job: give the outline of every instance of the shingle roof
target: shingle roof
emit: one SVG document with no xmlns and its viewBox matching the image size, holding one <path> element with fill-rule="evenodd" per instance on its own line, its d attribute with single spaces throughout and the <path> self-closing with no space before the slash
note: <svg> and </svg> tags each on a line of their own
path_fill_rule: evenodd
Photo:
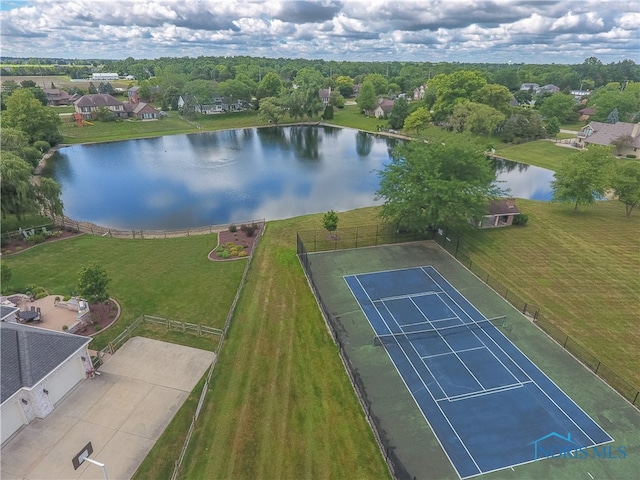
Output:
<svg viewBox="0 0 640 480">
<path fill-rule="evenodd" d="M 73 103 L 80 107 L 88 107 L 111 106 L 118 106 L 123 103 L 112 96 L 108 94 L 92 94 L 88 95 L 84 95 Z"/>
<path fill-rule="evenodd" d="M 5 318 L 9 317 L 15 312 L 19 310 L 16 306 L 6 305 L 1 305 L 0 308 L 0 318 L 4 321 Z"/>
<path fill-rule="evenodd" d="M 89 343 L 91 338 L 34 327 L 12 323 L 0 322 L 1 353 L 0 358 L 2 366 L 0 373 L 1 384 L 0 403 L 5 401 L 21 388 L 35 385 L 68 358 Z"/>
<path fill-rule="evenodd" d="M 623 136 L 631 136 L 633 139 L 632 146 L 636 148 L 640 148 L 640 129 L 635 130 L 636 135 L 633 138 L 633 134 L 637 124 L 622 122 L 618 122 L 614 124 L 599 122 L 591 122 L 581 130 L 585 131 L 589 129 L 593 130 L 593 133 L 585 138 L 585 142 L 600 145 L 611 145 L 613 141 Z"/>
<path fill-rule="evenodd" d="M 515 215 L 520 213 L 515 204 L 515 199 L 497 199 L 489 202 L 488 209 L 488 215 Z"/>
</svg>

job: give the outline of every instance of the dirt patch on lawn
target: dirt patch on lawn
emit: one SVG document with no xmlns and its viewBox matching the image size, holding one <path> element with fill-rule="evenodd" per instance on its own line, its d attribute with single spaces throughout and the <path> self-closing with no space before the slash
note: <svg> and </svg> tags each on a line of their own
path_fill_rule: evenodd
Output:
<svg viewBox="0 0 640 480">
<path fill-rule="evenodd" d="M 250 225 L 244 225 L 237 227 L 235 232 L 227 230 L 218 233 L 218 243 L 214 249 L 209 253 L 208 258 L 214 261 L 227 261 L 251 257 L 258 239 L 264 227 L 264 223 L 255 223 Z"/>
</svg>

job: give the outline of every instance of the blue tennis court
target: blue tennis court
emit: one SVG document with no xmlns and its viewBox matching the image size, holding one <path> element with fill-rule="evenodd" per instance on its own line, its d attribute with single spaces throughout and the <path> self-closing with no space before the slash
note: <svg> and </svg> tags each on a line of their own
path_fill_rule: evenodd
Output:
<svg viewBox="0 0 640 480">
<path fill-rule="evenodd" d="M 559 388 L 496 327 L 505 318 L 487 319 L 432 266 L 419 267 L 345 276 L 345 280 L 373 329 L 372 342 L 386 351 L 459 476 L 465 478 L 545 458 L 551 454 L 577 450 L 612 442 L 612 438 Z"/>
</svg>

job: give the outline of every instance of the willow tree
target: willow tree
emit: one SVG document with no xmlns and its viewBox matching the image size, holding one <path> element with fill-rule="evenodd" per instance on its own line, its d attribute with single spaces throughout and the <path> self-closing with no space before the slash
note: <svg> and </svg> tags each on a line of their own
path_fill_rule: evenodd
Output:
<svg viewBox="0 0 640 480">
<path fill-rule="evenodd" d="M 379 172 L 380 187 L 376 193 L 376 198 L 384 200 L 381 214 L 383 219 L 405 229 L 416 231 L 423 231 L 442 226 L 463 229 L 471 227 L 472 220 L 480 218 L 487 213 L 488 200 L 500 195 L 501 191 L 495 184 L 495 172 L 480 148 L 471 143 L 448 144 L 437 141 L 428 144 L 412 142 L 394 150 L 392 161 Z"/>
</svg>

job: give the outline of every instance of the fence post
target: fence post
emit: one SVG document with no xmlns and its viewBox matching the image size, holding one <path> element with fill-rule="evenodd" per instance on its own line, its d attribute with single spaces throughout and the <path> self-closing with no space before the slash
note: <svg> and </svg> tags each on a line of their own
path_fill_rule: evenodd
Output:
<svg viewBox="0 0 640 480">
<path fill-rule="evenodd" d="M 454 257 L 457 258 L 460 244 L 460 238 L 461 238 L 459 235 L 458 238 Z"/>
<path fill-rule="evenodd" d="M 378 233 L 379 225 L 376 225 L 376 231 L 375 242 L 375 246 L 377 246 L 378 240 Z"/>
<path fill-rule="evenodd" d="M 356 227 L 355 243 L 355 247 L 357 250 L 358 246 L 358 228 L 360 227 Z"/>
<path fill-rule="evenodd" d="M 525 301 L 524 306 L 522 312 L 524 315 L 526 312 L 527 308 L 527 304 Z"/>
<path fill-rule="evenodd" d="M 318 251 L 317 250 L 317 230 L 314 230 L 314 252 Z"/>
<path fill-rule="evenodd" d="M 599 361 L 594 373 L 597 374 L 600 366 L 601 366 L 601 362 Z"/>
</svg>

